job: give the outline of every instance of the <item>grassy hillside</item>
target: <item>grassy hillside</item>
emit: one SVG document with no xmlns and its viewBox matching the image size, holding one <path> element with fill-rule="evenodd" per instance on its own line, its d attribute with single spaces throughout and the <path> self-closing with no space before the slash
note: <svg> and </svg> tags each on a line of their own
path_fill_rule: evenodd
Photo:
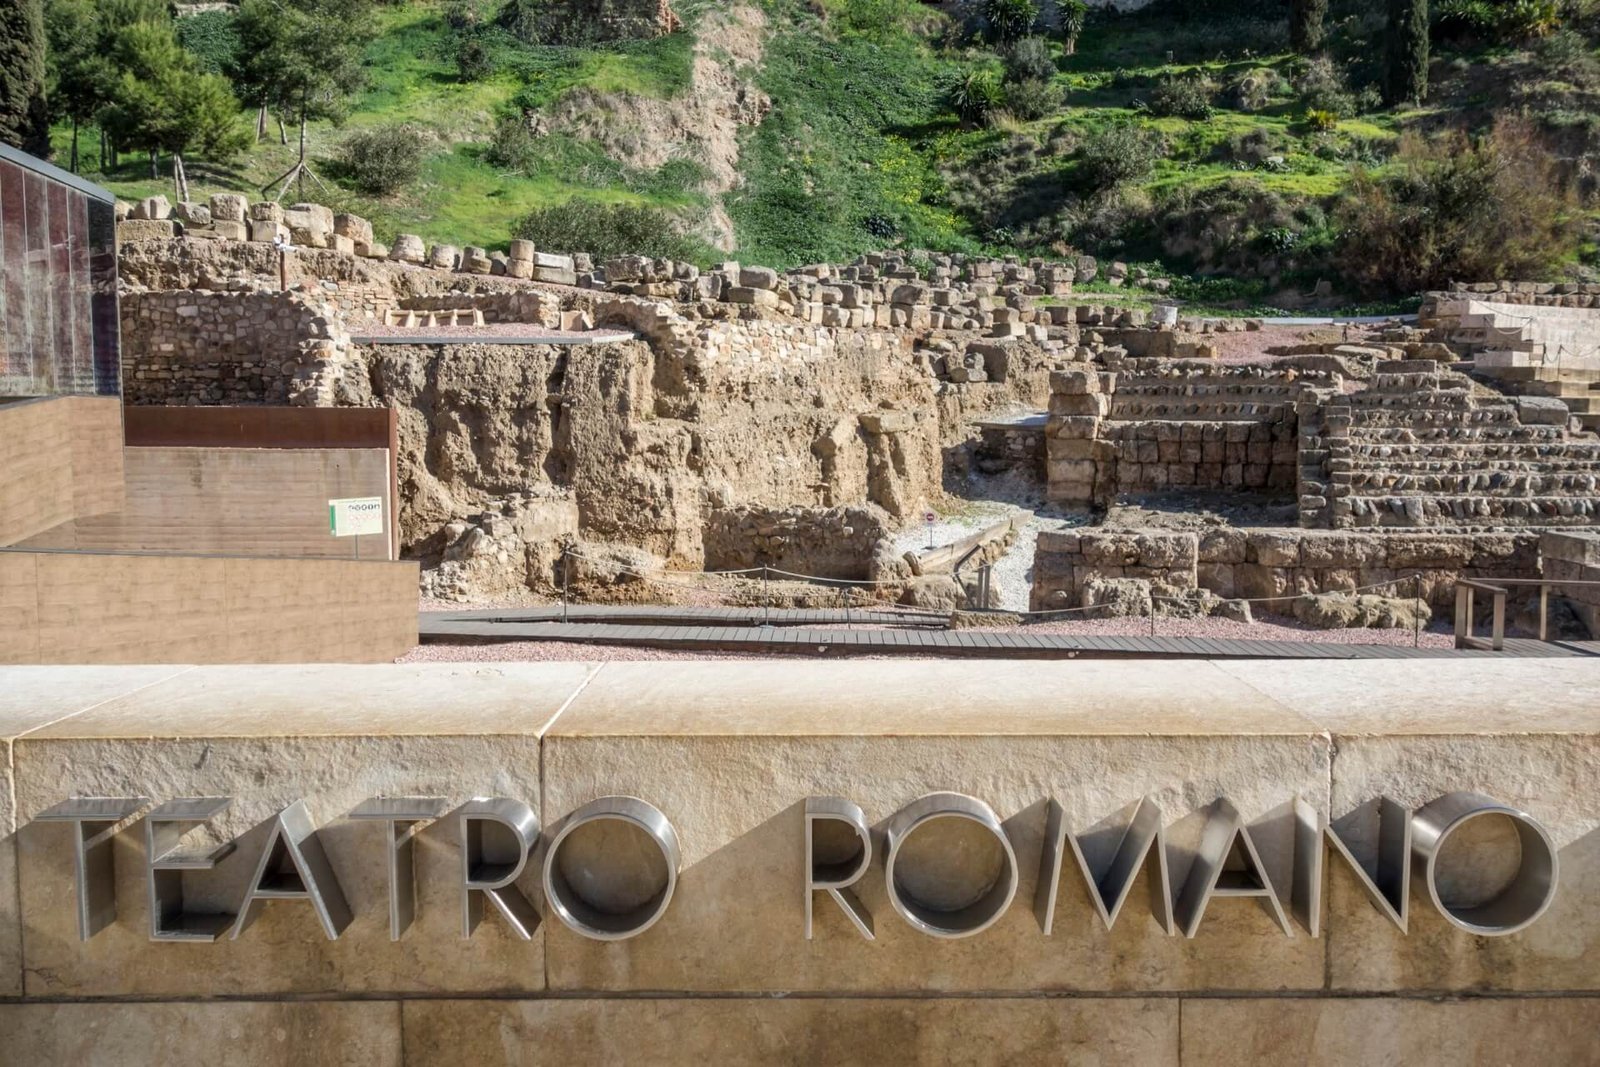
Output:
<svg viewBox="0 0 1600 1067">
<path fill-rule="evenodd" d="M 1080 250 L 1194 275 L 1181 289 L 1194 298 L 1257 303 L 1336 271 L 1339 231 L 1330 209 L 1357 167 L 1377 176 L 1392 172 L 1402 132 L 1458 124 L 1481 130 L 1503 107 L 1533 107 L 1575 172 L 1583 172 L 1597 136 L 1593 96 L 1600 77 L 1592 40 L 1574 32 L 1508 45 L 1435 48 L 1434 89 L 1423 108 L 1384 110 L 1373 89 L 1384 32 L 1380 13 L 1360 4 L 1334 5 L 1329 61 L 1313 63 L 1289 53 L 1283 11 L 1274 4 L 1189 4 L 1123 16 L 1092 14 L 1071 54 L 1058 34 L 1045 36 L 1050 71 L 1025 100 L 1011 85 L 1004 47 L 961 33 L 948 16 L 913 0 L 757 0 L 768 24 L 760 63 L 736 76 L 771 102 L 762 123 L 741 132 L 737 185 L 721 197 L 743 259 L 779 265 L 843 258 L 890 243 L 941 249 L 1059 255 Z M 578 199 L 659 207 L 691 225 L 717 206 L 702 159 L 678 158 L 651 169 L 613 142 L 610 155 L 591 135 L 607 121 L 608 102 L 638 98 L 671 104 L 694 92 L 695 48 L 716 59 L 717 41 L 696 36 L 712 0 L 676 0 L 686 29 L 656 40 L 585 48 L 526 45 L 495 24 L 499 0 L 484 0 L 464 30 L 462 5 L 424 1 L 376 9 L 376 35 L 366 53 L 367 83 L 343 124 L 310 127 L 311 154 L 333 191 L 306 186 L 305 196 L 370 215 L 384 237 L 402 231 L 463 243 L 503 247 L 516 221 L 533 210 Z M 336 163 L 347 137 L 402 123 L 423 130 L 427 153 L 417 179 L 391 196 L 362 195 Z M 258 187 L 293 163 L 295 149 L 273 136 L 230 163 L 190 162 L 196 192 Z M 127 199 L 171 190 L 141 158 L 100 175 L 89 130 L 84 169 Z M 952 105 L 951 84 L 974 76 L 994 87 L 993 107 L 963 122 Z M 486 59 L 474 81 L 462 76 L 456 56 L 467 35 L 481 43 Z M 507 125 L 523 139 L 514 165 L 490 147 Z M 588 109 L 574 129 L 574 100 Z"/>
</svg>

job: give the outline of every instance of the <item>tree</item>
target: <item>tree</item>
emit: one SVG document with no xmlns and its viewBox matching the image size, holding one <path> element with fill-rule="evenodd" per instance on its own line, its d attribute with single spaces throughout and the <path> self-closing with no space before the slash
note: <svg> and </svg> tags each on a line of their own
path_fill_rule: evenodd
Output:
<svg viewBox="0 0 1600 1067">
<path fill-rule="evenodd" d="M 323 185 L 307 161 L 306 127 L 310 120 L 342 120 L 349 108 L 349 97 L 363 85 L 362 54 L 371 33 L 367 0 L 246 0 L 239 9 L 240 65 L 235 77 L 250 102 L 270 107 L 296 121 L 299 127 L 299 151 L 295 164 L 262 187 L 263 196 L 276 184 L 279 197 L 296 178 L 303 184 L 306 176 Z"/>
<path fill-rule="evenodd" d="M 120 70 L 102 118 L 119 145 L 150 152 L 152 177 L 157 175 L 160 152 L 172 156 L 174 181 L 179 200 L 190 199 L 183 157 L 193 150 L 212 158 L 225 158 L 241 148 L 247 136 L 238 128 L 238 103 L 223 77 L 203 72 L 195 58 L 178 44 L 170 20 L 158 23 L 138 22 L 125 27 L 118 33 L 113 61 Z"/>
<path fill-rule="evenodd" d="M 1039 10 L 1036 0 L 979 0 L 978 17 L 988 39 L 1004 44 L 1014 41 L 1029 34 L 1038 18 Z"/>
<path fill-rule="evenodd" d="M 102 14 L 94 0 L 50 0 L 45 12 L 48 52 L 49 99 L 55 116 L 67 118 L 71 124 L 70 170 L 77 172 L 79 168 L 79 127 L 92 123 L 108 102 L 108 92 L 117 75 L 104 51 Z"/>
<path fill-rule="evenodd" d="M 1296 52 L 1303 55 L 1315 54 L 1321 50 L 1325 37 L 1324 23 L 1328 6 L 1328 0 L 1291 0 L 1289 27 L 1291 48 Z"/>
<path fill-rule="evenodd" d="M 1088 4 L 1083 0 L 1059 0 L 1057 7 L 1057 14 L 1059 29 L 1063 45 L 1064 55 L 1075 55 L 1077 40 L 1084 28 L 1088 13 Z"/>
<path fill-rule="evenodd" d="M 0 7 L 0 140 L 41 157 L 49 155 L 48 107 L 46 100 L 46 41 L 40 0 L 6 0 Z"/>
<path fill-rule="evenodd" d="M 1388 17 L 1388 50 L 1384 86 L 1385 102 L 1391 106 L 1409 102 L 1420 102 L 1427 93 L 1429 50 L 1429 21 L 1427 0 L 1389 0 Z"/>
</svg>

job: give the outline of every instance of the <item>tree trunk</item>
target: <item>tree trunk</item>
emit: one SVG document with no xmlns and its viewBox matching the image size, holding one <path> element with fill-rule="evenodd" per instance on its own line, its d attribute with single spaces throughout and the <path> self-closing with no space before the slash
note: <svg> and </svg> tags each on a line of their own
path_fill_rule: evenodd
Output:
<svg viewBox="0 0 1600 1067">
<path fill-rule="evenodd" d="M 153 149 L 149 153 L 150 173 L 150 179 L 159 179 L 158 151 Z"/>
<path fill-rule="evenodd" d="M 173 153 L 173 174 L 178 202 L 187 202 L 190 198 L 186 172 L 180 153 Z"/>
<path fill-rule="evenodd" d="M 75 117 L 72 121 L 72 128 L 70 158 L 70 169 L 72 173 L 78 173 L 79 169 L 79 123 Z"/>
<path fill-rule="evenodd" d="M 288 144 L 286 129 L 280 114 L 277 118 L 280 135 L 280 144 L 284 145 Z"/>
<path fill-rule="evenodd" d="M 266 106 L 262 105 L 258 110 L 256 125 L 256 140 L 258 143 L 265 139 L 267 132 L 267 127 L 268 115 Z"/>
<path fill-rule="evenodd" d="M 298 194 L 302 202 L 305 198 L 304 185 L 307 147 L 306 138 L 307 121 L 306 110 L 303 103 L 299 124 L 299 139 L 297 164 L 299 168 L 298 185 Z"/>
</svg>

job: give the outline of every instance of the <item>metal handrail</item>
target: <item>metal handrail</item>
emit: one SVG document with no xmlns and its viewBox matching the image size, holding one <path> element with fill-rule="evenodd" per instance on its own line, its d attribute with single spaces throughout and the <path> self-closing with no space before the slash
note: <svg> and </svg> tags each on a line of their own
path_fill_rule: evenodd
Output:
<svg viewBox="0 0 1600 1067">
<path fill-rule="evenodd" d="M 1500 651 L 1504 649 L 1505 605 L 1509 587 L 1536 587 L 1539 591 L 1539 617 L 1538 640 L 1548 641 L 1548 612 L 1549 592 L 1552 587 L 1600 587 L 1600 580 L 1564 580 L 1540 578 L 1484 579 L 1462 578 L 1457 580 L 1454 632 L 1455 648 Z M 1491 633 L 1488 640 L 1472 635 L 1476 592 L 1491 594 L 1493 601 Z"/>
</svg>

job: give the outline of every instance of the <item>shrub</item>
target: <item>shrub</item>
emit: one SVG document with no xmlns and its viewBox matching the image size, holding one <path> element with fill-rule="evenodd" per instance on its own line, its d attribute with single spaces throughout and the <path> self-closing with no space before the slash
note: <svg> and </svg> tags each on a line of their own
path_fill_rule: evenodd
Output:
<svg viewBox="0 0 1600 1067">
<path fill-rule="evenodd" d="M 341 150 L 341 167 L 361 191 L 376 194 L 387 194 L 395 192 L 414 182 L 419 175 L 424 154 L 423 136 L 416 128 L 403 124 L 357 132 L 345 140 Z"/>
<path fill-rule="evenodd" d="M 600 258 L 630 254 L 684 261 L 698 260 L 704 251 L 699 243 L 681 232 L 677 219 L 665 210 L 650 206 L 627 204 L 604 204 L 586 200 L 573 199 L 558 205 L 534 211 L 516 224 L 512 236 L 533 241 L 537 246 L 566 251 L 586 251 Z"/>
<path fill-rule="evenodd" d="M 1106 127 L 1087 136 L 1079 150 L 1076 172 L 1081 182 L 1091 190 L 1105 190 L 1147 178 L 1164 154 L 1163 147 L 1154 137 L 1131 124 L 1123 123 Z"/>
<path fill-rule="evenodd" d="M 1056 75 L 1057 68 L 1047 43 L 1042 37 L 1032 36 L 1020 39 L 1012 45 L 1005 57 L 1005 80 L 1009 83 L 1028 81 L 1049 81 Z"/>
<path fill-rule="evenodd" d="M 1002 104 L 1002 91 L 993 71 L 987 68 L 973 68 L 957 74 L 946 90 L 946 102 L 962 121 L 977 125 L 985 123 Z"/>
<path fill-rule="evenodd" d="M 1312 132 L 1325 132 L 1335 130 L 1339 122 L 1339 115 L 1332 111 L 1315 109 L 1309 109 L 1305 115 L 1305 124 Z"/>
<path fill-rule="evenodd" d="M 1434 30 L 1440 38 L 1478 40 L 1494 43 L 1511 43 L 1548 37 L 1560 28 L 1562 12 L 1559 0 L 1442 0 L 1437 9 Z"/>
<path fill-rule="evenodd" d="M 1236 109 L 1247 111 L 1258 111 L 1268 106 L 1274 92 L 1281 88 L 1282 80 L 1276 72 L 1269 68 L 1260 68 L 1243 72 L 1227 87 L 1227 94 Z"/>
<path fill-rule="evenodd" d="M 1350 117 L 1376 109 L 1381 102 L 1374 88 L 1366 87 L 1358 91 L 1351 86 L 1344 72 L 1331 59 L 1319 57 L 1310 61 L 1295 80 L 1294 89 L 1307 110 L 1327 111 L 1342 117 Z"/>
<path fill-rule="evenodd" d="M 478 36 L 469 36 L 461 39 L 456 52 L 456 59 L 459 77 L 462 82 L 476 82 L 488 77 L 492 72 L 492 61 L 489 51 Z"/>
<path fill-rule="evenodd" d="M 1199 75 L 1162 76 L 1151 94 L 1148 103 L 1150 111 L 1156 115 L 1177 117 L 1200 121 L 1209 119 L 1213 113 L 1212 96 L 1215 90 L 1211 82 Z"/>
<path fill-rule="evenodd" d="M 1030 79 L 1008 83 L 1005 92 L 1006 109 L 1017 118 L 1027 121 L 1040 119 L 1056 112 L 1061 106 L 1063 99 L 1062 92 L 1049 81 L 1040 79 Z"/>
<path fill-rule="evenodd" d="M 1548 277 L 1579 248 L 1581 238 L 1574 196 L 1561 182 L 1553 156 L 1524 120 L 1505 120 L 1476 141 L 1459 131 L 1428 140 L 1408 134 L 1396 155 L 1400 166 L 1382 175 L 1356 168 L 1336 213 L 1344 232 L 1340 255 L 1346 275 L 1369 291 L 1407 294 L 1459 280 Z"/>
<path fill-rule="evenodd" d="M 1325 19 L 1329 0 L 1291 0 L 1289 30 L 1291 47 L 1298 53 L 1309 54 L 1316 52 L 1322 47 L 1325 35 Z"/>
</svg>

